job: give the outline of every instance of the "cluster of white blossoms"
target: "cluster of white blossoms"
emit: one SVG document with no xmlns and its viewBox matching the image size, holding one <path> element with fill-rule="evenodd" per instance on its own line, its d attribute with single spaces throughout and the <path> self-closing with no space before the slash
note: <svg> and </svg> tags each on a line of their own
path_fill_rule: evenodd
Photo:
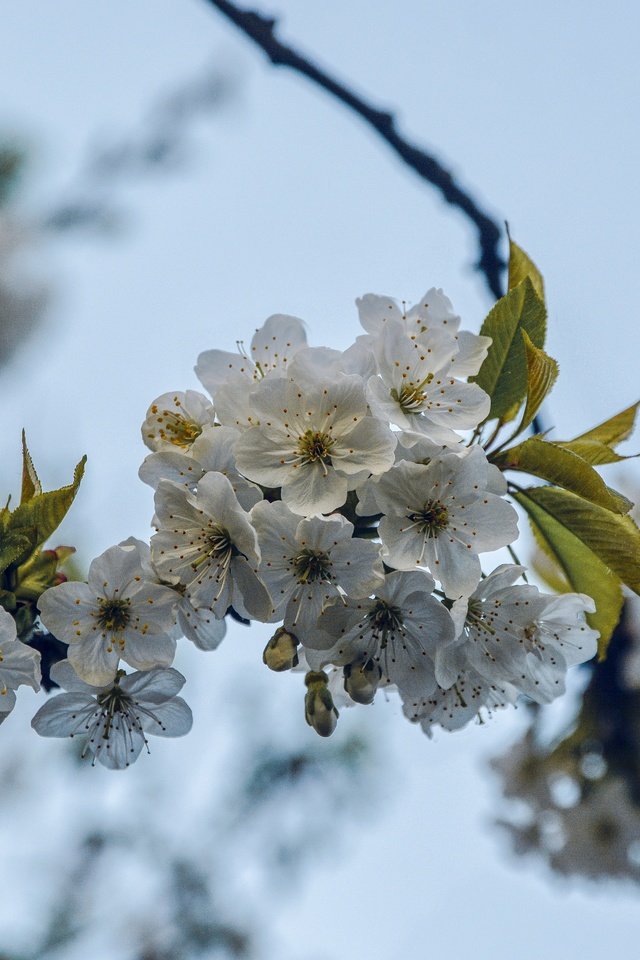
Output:
<svg viewBox="0 0 640 960">
<path fill-rule="evenodd" d="M 33 724 L 44 735 L 86 734 L 89 750 L 102 762 L 121 767 L 138 755 L 147 732 L 171 736 L 187 732 L 186 705 L 175 697 L 178 674 L 170 667 L 180 635 L 211 651 L 223 640 L 227 615 L 278 625 L 263 655 L 272 670 L 303 669 L 306 673 L 305 719 L 323 736 L 334 731 L 338 705 L 372 702 L 379 687 L 398 692 L 405 714 L 429 733 L 434 725 L 456 730 L 483 711 L 515 700 L 520 693 L 544 703 L 562 693 L 567 667 L 593 657 L 598 635 L 584 621 L 594 602 L 582 594 L 546 595 L 521 580 L 523 567 L 507 563 L 485 576 L 480 555 L 512 544 L 518 537 L 517 513 L 506 497 L 507 483 L 471 433 L 488 415 L 491 400 L 477 384 L 465 380 L 479 371 L 491 340 L 465 331 L 441 290 L 432 289 L 408 312 L 390 298 L 368 295 L 356 302 L 364 332 L 345 352 L 307 345 L 303 321 L 284 315 L 271 316 L 255 334 L 249 351 L 208 350 L 199 356 L 195 371 L 211 399 L 194 390 L 164 394 L 151 403 L 141 434 L 149 450 L 139 476 L 156 491 L 151 546 L 132 540 L 111 548 L 91 564 L 87 583 L 64 583 L 47 590 L 40 600 L 41 622 L 68 647 L 68 659 L 58 675 L 68 691 L 43 707 Z M 127 677 L 122 662 L 140 672 Z"/>
</svg>

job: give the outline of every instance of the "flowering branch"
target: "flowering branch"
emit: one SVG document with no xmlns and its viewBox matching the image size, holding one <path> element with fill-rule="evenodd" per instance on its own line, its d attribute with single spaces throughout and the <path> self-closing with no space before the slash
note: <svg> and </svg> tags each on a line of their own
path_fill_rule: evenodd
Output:
<svg viewBox="0 0 640 960">
<path fill-rule="evenodd" d="M 506 264 L 498 249 L 503 231 L 479 206 L 470 194 L 459 185 L 448 170 L 433 156 L 400 135 L 393 115 L 370 104 L 292 48 L 281 43 L 275 36 L 276 20 L 253 11 L 242 10 L 228 0 L 207 0 L 260 47 L 267 55 L 274 66 L 286 66 L 303 75 L 352 110 L 376 131 L 382 138 L 418 176 L 438 189 L 446 202 L 462 211 L 476 226 L 480 251 L 476 267 L 483 275 L 490 291 L 495 298 L 501 297 L 504 292 L 502 276 Z"/>
</svg>

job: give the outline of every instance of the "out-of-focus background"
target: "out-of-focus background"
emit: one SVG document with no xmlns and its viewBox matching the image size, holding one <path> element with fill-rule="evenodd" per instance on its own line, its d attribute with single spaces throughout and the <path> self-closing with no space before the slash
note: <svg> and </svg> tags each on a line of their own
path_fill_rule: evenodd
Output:
<svg viewBox="0 0 640 960">
<path fill-rule="evenodd" d="M 268 675 L 259 658 L 270 630 L 233 624 L 220 650 L 203 655 L 184 644 L 176 664 L 189 679 L 185 692 L 197 719 L 186 740 L 159 742 L 125 774 L 90 767 L 65 743 L 40 741 L 27 724 L 41 698 L 24 689 L 0 736 L 0 840 L 6 876 L 0 906 L 0 956 L 5 960 L 184 960 L 232 956 L 299 960 L 471 953 L 480 958 L 601 957 L 605 949 L 626 956 L 639 935 L 640 815 L 636 758 L 612 766 L 602 745 L 621 716 L 605 714 L 613 681 L 623 696 L 627 754 L 639 741 L 637 618 L 630 614 L 621 666 L 614 679 L 576 671 L 566 700 L 535 716 L 525 706 L 431 742 L 404 720 L 396 700 L 342 714 L 336 736 L 325 743 L 303 725 L 301 677 Z M 0 372 L 3 429 L 0 438 L 0 491 L 18 494 L 22 427 L 46 489 L 67 483 L 82 453 L 89 459 L 80 493 L 56 540 L 77 545 L 79 566 L 129 534 L 148 538 L 153 494 L 136 477 L 144 453 L 138 430 L 150 401 L 165 391 L 199 387 L 192 368 L 199 351 L 216 346 L 230 350 L 274 312 L 305 318 L 311 343 L 343 348 L 358 334 L 354 297 L 374 291 L 413 302 L 432 284 L 444 288 L 469 329 L 477 331 L 491 303 L 475 262 L 475 232 L 356 118 L 298 76 L 276 69 L 205 0 L 73 1 L 24 0 L 3 9 L 0 123 Z M 550 314 L 548 352 L 560 362 L 561 375 L 544 418 L 560 438 L 575 435 L 634 402 L 638 396 L 637 269 L 640 236 L 637 38 L 640 14 L 634 3 L 461 3 L 279 0 L 280 35 L 360 93 L 396 113 L 402 132 L 434 153 L 535 259 L 545 276 Z M 640 482 L 634 466 L 606 468 L 608 481 L 634 496 Z"/>
</svg>

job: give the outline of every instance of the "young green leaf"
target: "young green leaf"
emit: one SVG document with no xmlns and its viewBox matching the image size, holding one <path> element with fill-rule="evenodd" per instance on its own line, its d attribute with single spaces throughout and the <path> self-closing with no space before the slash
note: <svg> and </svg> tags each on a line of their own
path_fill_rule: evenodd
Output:
<svg viewBox="0 0 640 960">
<path fill-rule="evenodd" d="M 513 289 L 527 277 L 529 277 L 538 296 L 544 302 L 545 298 L 543 277 L 533 262 L 524 250 L 515 243 L 509 235 L 509 257 L 508 280 L 508 290 Z"/>
<path fill-rule="evenodd" d="M 22 562 L 27 558 L 34 548 L 35 531 L 23 530 L 7 533 L 2 538 L 0 545 L 0 574 L 4 572 L 9 566 Z"/>
<path fill-rule="evenodd" d="M 626 514 L 633 505 L 630 501 L 610 489 L 592 466 L 572 451 L 537 437 L 531 437 L 514 447 L 504 451 L 490 459 L 503 470 L 510 469 L 526 473 L 562 487 L 617 514 Z"/>
<path fill-rule="evenodd" d="M 487 356 L 477 376 L 470 379 L 478 384 L 491 398 L 491 408 L 487 419 L 498 419 L 513 411 L 514 405 L 523 400 L 527 392 L 527 363 L 525 347 L 521 331 L 525 330 L 534 346 L 543 348 L 546 329 L 546 309 L 528 276 L 496 303 L 482 325 L 481 335 L 493 338 Z"/>
<path fill-rule="evenodd" d="M 593 440 L 576 439 L 572 441 L 553 441 L 555 445 L 561 448 L 567 449 L 575 453 L 591 464 L 595 466 L 618 462 L 635 457 L 636 455 L 621 455 L 617 453 L 609 446 L 601 441 Z"/>
<path fill-rule="evenodd" d="M 640 405 L 640 401 L 624 409 L 618 414 L 575 438 L 570 442 L 583 441 L 597 441 L 613 447 L 619 443 L 629 438 L 633 431 L 637 410 Z"/>
<path fill-rule="evenodd" d="M 26 443 L 26 437 L 24 429 L 22 432 L 22 443 L 23 463 L 22 478 L 21 503 L 28 501 L 34 496 L 42 493 L 42 488 Z"/>
<path fill-rule="evenodd" d="M 20 504 L 8 518 L 7 529 L 9 534 L 26 535 L 31 542 L 32 549 L 43 544 L 59 525 L 71 506 L 83 475 L 86 456 L 76 466 L 72 483 L 57 490 L 43 493 L 35 494 L 25 502 Z"/>
<path fill-rule="evenodd" d="M 537 543 L 559 566 L 572 590 L 589 595 L 595 600 L 596 612 L 587 616 L 590 625 L 601 633 L 598 646 L 600 660 L 604 657 L 609 640 L 619 620 L 623 602 L 623 597 L 620 580 L 565 523 L 555 517 L 545 506 L 529 496 L 533 492 L 529 490 L 513 495 L 527 513 Z"/>
<path fill-rule="evenodd" d="M 540 486 L 518 492 L 517 498 L 530 513 L 530 503 L 536 506 L 538 513 L 544 513 L 580 541 L 600 559 L 603 563 L 636 593 L 640 593 L 640 531 L 629 516 L 621 516 L 566 490 L 551 486 Z"/>
<path fill-rule="evenodd" d="M 527 395 L 525 408 L 516 436 L 520 433 L 532 422 L 542 403 L 551 391 L 557 378 L 559 370 L 558 363 L 541 349 L 532 342 L 526 330 L 522 329 L 521 334 L 525 345 L 527 368 Z"/>
</svg>

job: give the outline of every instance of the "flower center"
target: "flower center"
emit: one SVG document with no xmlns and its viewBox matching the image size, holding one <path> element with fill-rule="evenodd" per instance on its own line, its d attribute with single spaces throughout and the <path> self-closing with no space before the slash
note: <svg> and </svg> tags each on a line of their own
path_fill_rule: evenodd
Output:
<svg viewBox="0 0 640 960">
<path fill-rule="evenodd" d="M 97 616 L 97 622 L 102 629 L 113 633 L 117 633 L 123 630 L 128 624 L 131 618 L 130 603 L 129 599 L 99 599 L 100 610 Z"/>
<path fill-rule="evenodd" d="M 293 567 L 299 583 L 324 582 L 328 582 L 332 581 L 331 564 L 329 557 L 326 553 L 320 551 L 304 550 L 293 559 Z"/>
<path fill-rule="evenodd" d="M 430 373 L 419 383 L 406 383 L 399 391 L 394 388 L 390 392 L 391 396 L 399 405 L 404 413 L 413 413 L 420 412 L 428 398 L 423 389 L 434 379 L 434 373 Z"/>
<path fill-rule="evenodd" d="M 227 530 L 223 527 L 216 524 L 210 524 L 209 530 L 204 537 L 201 551 L 191 564 L 192 569 L 196 570 L 203 564 L 207 564 L 211 562 L 219 564 L 224 568 L 228 568 L 232 557 L 238 553 Z"/>
<path fill-rule="evenodd" d="M 307 430 L 299 439 L 297 452 L 303 462 L 315 462 L 330 463 L 330 452 L 335 442 L 328 434 L 317 431 Z"/>
<path fill-rule="evenodd" d="M 447 528 L 449 521 L 448 511 L 445 506 L 438 501 L 432 500 L 428 500 L 421 511 L 417 511 L 409 515 L 409 519 L 416 524 L 425 537 L 436 537 L 439 532 Z"/>
<path fill-rule="evenodd" d="M 190 447 L 193 443 L 202 433 L 202 426 L 197 422 L 181 413 L 170 410 L 160 410 L 154 406 L 151 413 L 156 414 L 157 434 L 160 440 L 170 443 L 179 447 L 186 448 Z"/>
<path fill-rule="evenodd" d="M 381 649 L 386 648 L 389 633 L 393 634 L 402 629 L 403 623 L 402 613 L 400 608 L 392 606 L 380 598 L 376 598 L 375 604 L 369 612 L 366 617 L 371 627 L 372 634 L 376 640 L 380 640 Z"/>
</svg>

